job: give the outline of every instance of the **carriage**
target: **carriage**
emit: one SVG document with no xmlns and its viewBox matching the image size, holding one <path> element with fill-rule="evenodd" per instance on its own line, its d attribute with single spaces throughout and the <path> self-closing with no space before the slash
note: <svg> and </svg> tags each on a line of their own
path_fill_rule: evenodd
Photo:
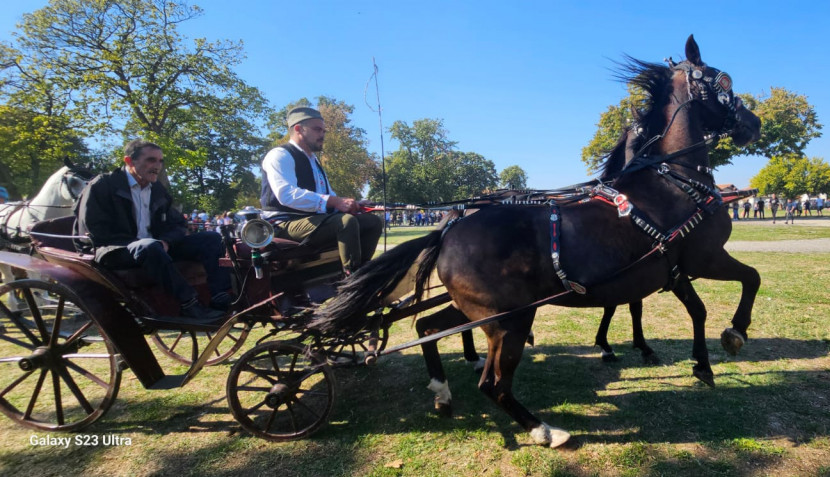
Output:
<svg viewBox="0 0 830 477">
<path fill-rule="evenodd" d="M 732 229 L 723 194 L 716 190 L 707 149 L 718 137 L 730 137 L 740 146 L 760 138 L 760 121 L 733 92 L 729 75 L 703 64 L 697 44 L 691 36 L 686 43 L 686 61 L 665 66 L 631 60 L 626 77 L 648 91 L 651 105 L 625 133 L 608 157 L 602 178 L 572 189 L 484 197 L 458 205 L 480 208 L 480 213 L 446 223 L 424 237 L 407 242 L 369 262 L 335 289 L 340 268 L 336 250 L 312 250 L 304 244 L 274 239 L 270 223 L 250 216 L 237 236 L 223 228 L 227 255 L 221 264 L 232 269 L 239 298 L 232 316 L 221 325 L 194 324 L 175 317 L 176 304 L 132 271 L 116 272 L 98 267 L 89 256 L 78 255 L 69 235 L 72 218 L 39 222 L 32 230 L 33 243 L 43 259 L 0 252 L 0 262 L 44 278 L 13 281 L 0 287 L 1 340 L 20 351 L 0 358 L 0 411 L 21 425 L 48 430 L 79 430 L 101 417 L 115 399 L 123 370 L 129 368 L 147 389 L 170 389 L 188 384 L 205 365 L 220 362 L 241 348 L 252 326 L 262 325 L 270 331 L 232 365 L 225 390 L 231 412 L 244 429 L 265 439 L 284 440 L 308 436 L 326 422 L 334 399 L 332 367 L 373 363 L 380 355 L 419 345 L 423 348 L 437 404 L 449 406 L 449 392 L 434 340 L 482 325 L 490 347 L 478 387 L 528 432 L 536 443 L 557 447 L 569 439 L 568 432 L 547 425 L 525 408 L 512 393 L 512 381 L 538 307 L 548 303 L 576 307 L 606 307 L 635 302 L 663 288 L 672 291 L 693 318 L 693 375 L 710 386 L 715 386 L 705 341 L 706 310 L 690 280 L 699 277 L 742 282 L 741 301 L 720 342 L 729 354 L 735 354 L 745 342 L 760 278 L 757 271 L 731 258 L 723 247 Z M 444 306 L 416 323 L 421 339 L 384 350 L 390 324 Z M 144 335 L 167 354 L 191 365 L 185 374 L 173 376 L 164 374 Z M 448 292 L 421 300 L 426 282 L 434 268 Z M 182 272 L 198 287 L 199 273 Z"/>
<path fill-rule="evenodd" d="M 242 348 L 252 327 L 259 325 L 268 329 L 263 338 L 235 362 L 227 379 L 227 397 L 231 412 L 244 428 L 256 435 L 271 440 L 293 439 L 308 435 L 326 422 L 334 401 L 333 367 L 373 363 L 386 343 L 390 324 L 425 308 L 423 304 L 408 310 L 406 304 L 398 302 L 376 317 L 375 326 L 349 338 L 326 336 L 307 328 L 311 306 L 333 296 L 341 272 L 337 248 L 319 250 L 290 240 L 274 239 L 270 223 L 252 216 L 248 209 L 249 219 L 235 231 L 231 225 L 220 227 L 227 253 L 219 264 L 230 269 L 238 297 L 228 320 L 217 323 L 197 323 L 176 316 L 179 304 L 159 287 L 149 282 L 140 269 L 112 270 L 101 267 L 91 256 L 77 253 L 71 235 L 73 216 L 39 222 L 30 230 L 34 247 L 41 258 L 0 251 L 0 262 L 37 277 L 15 280 L 0 286 L 0 343 L 4 343 L 0 369 L 0 412 L 19 424 L 31 428 L 58 431 L 79 431 L 102 417 L 116 399 L 123 370 L 130 369 L 146 389 L 171 389 L 186 385 L 205 366 L 221 363 Z M 196 262 L 176 262 L 176 266 L 201 295 L 207 293 L 203 268 Z M 162 369 L 151 344 L 160 352 L 191 367 L 182 375 L 167 375 Z M 445 295 L 432 303 L 450 301 Z"/>
</svg>

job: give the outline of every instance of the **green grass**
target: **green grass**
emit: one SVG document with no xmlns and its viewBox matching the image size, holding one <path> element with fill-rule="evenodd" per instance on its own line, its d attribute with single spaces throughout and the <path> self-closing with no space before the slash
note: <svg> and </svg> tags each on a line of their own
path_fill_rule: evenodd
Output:
<svg viewBox="0 0 830 477">
<path fill-rule="evenodd" d="M 773 226 L 770 221 L 768 225 L 761 225 L 749 224 L 738 222 L 733 222 L 733 228 L 729 241 L 766 241 L 789 240 L 799 240 L 825 238 L 830 238 L 830 227 L 820 226 L 790 226 L 786 225 L 781 221 Z"/>
<path fill-rule="evenodd" d="M 830 253 L 810 254 L 744 253 L 732 255 L 759 270 L 763 281 L 755 304 L 750 339 L 737 357 L 729 357 L 719 346 L 720 331 L 728 326 L 740 294 L 740 285 L 706 280 L 693 282 L 708 310 L 707 342 L 717 387 L 710 389 L 691 376 L 691 322 L 672 294 L 657 294 L 644 300 L 644 334 L 663 364 L 643 366 L 638 351 L 632 349 L 630 319 L 622 308 L 610 328 L 609 339 L 621 361 L 606 365 L 592 345 L 601 310 L 543 307 L 535 322 L 536 347 L 526 349 L 513 386 L 517 396 L 531 411 L 550 424 L 568 429 L 574 437 L 574 445 L 560 451 L 536 446 L 522 429 L 477 390 L 478 375 L 463 361 L 459 339 L 450 336 L 439 344 L 453 394 L 454 417 L 446 420 L 435 416 L 423 361 L 417 348 L 381 358 L 377 366 L 334 370 L 338 386 L 337 402 L 328 425 L 310 439 L 279 444 L 254 438 L 242 431 L 227 411 L 224 389 L 230 363 L 208 368 L 182 389 L 147 391 L 126 369 L 117 401 L 108 414 L 81 434 L 131 438 L 131 446 L 58 448 L 29 446 L 30 435 L 46 436 L 47 432 L 22 429 L 0 416 L 0 475 L 137 475 L 424 476 L 574 476 L 827 475 L 830 470 L 830 300 L 825 288 L 815 286 L 813 278 L 830 276 Z M 410 320 L 394 325 L 389 344 L 400 344 L 416 338 Z M 165 371 L 174 375 L 185 369 L 161 358 Z M 429 229 L 403 228 L 400 233 L 410 238 Z M 262 332 L 255 330 L 242 351 L 249 349 Z M 479 351 L 486 345 L 479 329 L 475 333 Z M 748 236 L 765 233 L 756 227 L 747 227 Z"/>
</svg>

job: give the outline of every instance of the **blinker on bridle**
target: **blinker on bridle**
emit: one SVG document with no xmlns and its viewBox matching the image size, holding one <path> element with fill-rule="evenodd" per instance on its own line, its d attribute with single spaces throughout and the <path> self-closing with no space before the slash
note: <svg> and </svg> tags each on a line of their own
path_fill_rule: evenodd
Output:
<svg viewBox="0 0 830 477">
<path fill-rule="evenodd" d="M 665 60 L 672 70 L 682 70 L 686 75 L 688 93 L 690 100 L 695 99 L 692 93 L 692 82 L 697 84 L 697 89 L 700 93 L 700 101 L 707 101 L 709 97 L 708 95 L 710 90 L 716 95 L 718 102 L 724 106 L 729 110 L 730 114 L 724 118 L 724 123 L 721 127 L 719 132 L 723 132 L 732 129 L 739 120 L 737 112 L 742 104 L 742 100 L 732 92 L 732 78 L 726 73 L 710 67 L 717 74 L 713 77 L 704 74 L 703 70 L 696 68 L 687 61 L 676 63 L 670 57 Z"/>
</svg>

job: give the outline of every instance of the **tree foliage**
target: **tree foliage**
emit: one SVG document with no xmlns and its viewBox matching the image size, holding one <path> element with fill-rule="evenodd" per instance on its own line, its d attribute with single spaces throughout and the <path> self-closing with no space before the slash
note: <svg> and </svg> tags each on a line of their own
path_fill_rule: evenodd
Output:
<svg viewBox="0 0 830 477">
<path fill-rule="evenodd" d="M 783 197 L 793 198 L 806 194 L 813 195 L 830 192 L 830 165 L 820 158 L 809 158 L 796 154 L 785 155 L 772 157 L 767 165 L 760 170 L 758 174 L 751 179 L 750 185 L 765 195 L 776 193 Z"/>
<path fill-rule="evenodd" d="M 499 179 L 500 187 L 513 190 L 522 190 L 527 188 L 527 174 L 520 166 L 516 165 L 506 167 L 500 174 Z"/>
<path fill-rule="evenodd" d="M 710 151 L 710 162 L 714 168 L 731 163 L 733 157 L 744 154 L 765 156 L 769 158 L 789 154 L 801 155 L 811 139 L 821 136 L 822 127 L 812 106 L 808 102 L 806 97 L 789 91 L 783 88 L 772 88 L 769 95 L 764 98 L 759 98 L 746 94 L 740 94 L 745 106 L 762 119 L 761 140 L 741 148 L 736 147 L 730 138 L 722 140 Z M 597 131 L 591 141 L 582 151 L 582 159 L 586 164 L 589 171 L 596 171 L 605 153 L 611 150 L 627 125 L 631 124 L 634 117 L 632 110 L 642 108 L 643 95 L 634 88 L 629 85 L 629 95 L 621 100 L 618 106 L 609 106 L 608 110 L 601 115 Z"/>
<path fill-rule="evenodd" d="M 450 140 L 441 120 L 435 119 L 421 119 L 413 122 L 412 126 L 402 121 L 395 121 L 390 128 L 391 137 L 399 142 L 399 149 L 393 152 L 386 160 L 387 186 L 387 200 L 391 202 L 414 203 L 442 202 L 479 195 L 484 191 L 494 189 L 499 181 L 494 164 L 479 154 L 472 152 L 461 152 L 454 150 L 456 142 Z M 381 179 L 379 171 L 371 182 L 369 197 L 375 200 L 381 200 Z"/>
<path fill-rule="evenodd" d="M 87 149 L 83 142 L 67 125 L 65 118 L 61 116 L 50 116 L 41 112 L 6 105 L 0 107 L 0 158 L 0 184 L 7 188 L 12 199 L 18 199 L 35 195 L 49 176 L 57 169 L 63 165 L 62 157 L 72 157 L 77 161 L 79 157 L 87 155 Z"/>
<path fill-rule="evenodd" d="M 228 173 L 221 166 L 262 146 L 255 125 L 264 114 L 267 103 L 259 91 L 245 83 L 232 70 L 244 57 L 241 43 L 226 40 L 210 41 L 204 38 L 190 40 L 177 33 L 178 24 L 198 18 L 203 12 L 198 7 L 166 0 L 51 0 L 46 7 L 24 16 L 15 44 L 1 48 L 3 73 L 0 83 L 6 100 L 21 102 L 25 92 L 30 98 L 45 97 L 45 91 L 51 91 L 63 108 L 62 112 L 79 135 L 116 134 L 128 139 L 139 135 L 165 146 L 166 169 L 171 175 L 175 191 L 184 198 L 193 191 L 186 187 L 196 173 L 191 168 L 204 168 L 218 181 Z M 240 141 L 245 142 L 237 155 L 228 151 Z M 237 138 L 229 136 L 240 131 L 248 132 Z"/>
</svg>

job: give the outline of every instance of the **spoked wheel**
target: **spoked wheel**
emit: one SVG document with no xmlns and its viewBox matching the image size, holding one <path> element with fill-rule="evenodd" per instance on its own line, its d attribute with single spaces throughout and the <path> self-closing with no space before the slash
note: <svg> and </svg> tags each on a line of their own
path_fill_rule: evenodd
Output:
<svg viewBox="0 0 830 477">
<path fill-rule="evenodd" d="M 245 353 L 233 367 L 227 380 L 227 397 L 232 414 L 244 429 L 261 438 L 276 441 L 284 441 L 302 438 L 310 435 L 326 423 L 333 406 L 335 392 L 333 373 L 323 358 L 308 354 L 303 346 L 293 343 L 271 341 L 259 345 Z"/>
<path fill-rule="evenodd" d="M 216 333 L 210 332 L 194 332 L 167 330 L 158 330 L 152 336 L 152 340 L 160 351 L 167 356 L 181 363 L 188 365 L 193 363 L 194 347 L 199 354 L 203 350 Z M 243 345 L 251 329 L 250 323 L 237 322 L 229 333 L 222 341 L 206 364 L 208 366 L 220 364 L 235 354 Z"/>
<path fill-rule="evenodd" d="M 54 431 L 70 431 L 82 429 L 100 418 L 114 402 L 119 388 L 121 376 L 117 355 L 76 295 L 63 285 L 28 279 L 0 285 L 0 324 L 0 412 L 22 425 L 31 428 Z"/>
<path fill-rule="evenodd" d="M 362 364 L 373 364 L 375 361 L 375 357 L 371 351 L 384 351 L 388 342 L 388 328 L 380 328 L 374 336 L 368 332 L 357 338 L 323 340 L 323 346 L 329 362 L 338 366 L 344 366 Z"/>
</svg>

